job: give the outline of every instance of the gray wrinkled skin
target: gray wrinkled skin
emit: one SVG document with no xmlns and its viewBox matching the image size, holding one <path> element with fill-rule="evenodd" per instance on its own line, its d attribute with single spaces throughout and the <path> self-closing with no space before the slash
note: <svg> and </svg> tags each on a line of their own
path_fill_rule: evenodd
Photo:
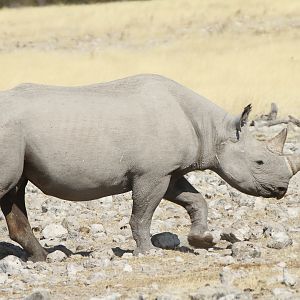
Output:
<svg viewBox="0 0 300 300">
<path fill-rule="evenodd" d="M 28 221 L 24 200 L 24 191 L 28 179 L 46 194 L 68 200 L 83 201 L 126 192 L 132 190 L 133 205 L 130 223 L 137 246 L 135 252 L 145 252 L 152 247 L 150 239 L 150 224 L 155 209 L 163 198 L 183 206 L 189 214 L 192 222 L 191 231 L 188 238 L 191 245 L 198 247 L 208 247 L 213 245 L 212 236 L 207 231 L 207 205 L 203 197 L 182 175 L 193 170 L 211 169 L 216 172 L 234 187 L 245 193 L 266 197 L 282 197 L 287 189 L 289 179 L 293 175 L 285 157 L 270 151 L 266 144 L 256 141 L 247 131 L 245 124 L 250 109 L 244 111 L 241 118 L 231 116 L 214 104 L 184 87 L 168 79 L 155 75 L 140 75 L 107 83 L 81 87 L 59 87 L 28 84 L 24 84 L 0 93 L 0 145 L 0 162 L 2 171 L 0 175 L 0 203 L 8 225 L 10 237 L 22 245 L 33 261 L 43 260 L 47 254 L 33 235 Z"/>
<path fill-rule="evenodd" d="M 219 175 L 225 179 L 228 183 L 242 192 L 256 196 L 281 198 L 285 194 L 292 174 L 290 169 L 287 166 L 287 162 L 284 157 L 269 151 L 265 143 L 255 140 L 248 131 L 242 132 L 239 142 L 228 140 L 220 144 L 218 151 L 219 167 L 215 170 Z"/>
</svg>

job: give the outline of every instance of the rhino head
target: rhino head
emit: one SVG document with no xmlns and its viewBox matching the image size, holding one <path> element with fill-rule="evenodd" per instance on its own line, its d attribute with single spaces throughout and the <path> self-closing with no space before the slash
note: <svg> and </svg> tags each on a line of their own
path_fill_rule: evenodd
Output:
<svg viewBox="0 0 300 300">
<path fill-rule="evenodd" d="M 295 174 L 300 170 L 300 156 L 287 156 L 283 154 L 283 149 L 287 134 L 287 129 L 283 129 L 279 134 L 267 142 L 257 141 L 249 131 L 247 126 L 245 126 L 252 106 L 248 105 L 239 118 L 230 118 L 223 127 L 223 136 L 217 146 L 216 154 L 217 165 L 216 172 L 231 185 L 242 192 L 256 196 L 282 198 L 286 193 L 290 179 Z"/>
</svg>

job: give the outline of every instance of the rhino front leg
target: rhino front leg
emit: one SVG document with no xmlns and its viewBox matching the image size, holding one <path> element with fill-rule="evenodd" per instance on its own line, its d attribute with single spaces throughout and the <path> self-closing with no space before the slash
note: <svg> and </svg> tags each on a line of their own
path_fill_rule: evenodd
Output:
<svg viewBox="0 0 300 300">
<path fill-rule="evenodd" d="M 164 198 L 185 208 L 189 215 L 191 220 L 191 228 L 190 232 L 188 236 L 188 241 L 190 245 L 196 248 L 208 248 L 214 246 L 213 237 L 208 231 L 207 220 L 208 210 L 206 201 L 200 193 L 183 177 L 171 180 L 170 184 Z"/>
<path fill-rule="evenodd" d="M 131 214 L 130 224 L 132 231 L 133 238 L 136 242 L 137 247 L 134 252 L 135 256 L 139 253 L 144 253 L 148 251 L 152 248 L 154 248 L 151 242 L 150 231 L 151 223 L 153 214 L 155 210 L 159 204 L 167 190 L 170 180 L 170 176 L 165 177 L 158 179 L 153 176 L 143 176 L 135 180 L 133 186 L 133 192 L 132 196 L 133 200 L 132 215 Z"/>
<path fill-rule="evenodd" d="M 29 256 L 28 259 L 34 261 L 44 261 L 48 253 L 39 243 L 33 234 L 27 217 L 27 213 L 25 205 L 25 188 L 28 181 L 22 179 L 20 183 L 14 188 L 5 195 L 0 201 L 0 205 L 3 213 L 6 219 L 7 224 L 10 238 L 21 245 L 26 252 Z"/>
</svg>

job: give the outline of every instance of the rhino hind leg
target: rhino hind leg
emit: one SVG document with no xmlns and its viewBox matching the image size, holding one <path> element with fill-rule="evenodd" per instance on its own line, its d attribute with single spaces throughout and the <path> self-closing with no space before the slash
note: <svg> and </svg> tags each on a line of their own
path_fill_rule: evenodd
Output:
<svg viewBox="0 0 300 300">
<path fill-rule="evenodd" d="M 132 195 L 133 201 L 132 213 L 130 221 L 130 225 L 132 230 L 132 234 L 137 246 L 133 253 L 136 255 L 139 253 L 144 253 L 155 247 L 151 244 L 150 230 L 152 218 L 154 212 L 157 207 L 162 199 L 167 189 L 169 184 L 170 179 L 169 175 L 158 180 L 153 176 L 143 176 L 134 181 L 133 187 L 133 191 Z"/>
<path fill-rule="evenodd" d="M 164 197 L 165 199 L 177 204 L 185 208 L 190 217 L 191 221 L 191 228 L 190 232 L 188 236 L 188 241 L 190 245 L 196 248 L 209 248 L 214 246 L 215 244 L 213 241 L 213 236 L 209 233 L 207 223 L 207 218 L 208 210 L 206 201 L 200 193 L 183 177 L 177 179 L 171 180 L 168 190 Z"/>
<path fill-rule="evenodd" d="M 21 179 L 17 186 L 8 192 L 0 201 L 1 209 L 6 219 L 7 224 L 10 238 L 21 245 L 28 255 L 28 259 L 34 261 L 44 261 L 46 258 L 47 252 L 40 244 L 34 235 L 32 231 L 28 220 L 27 213 L 25 205 L 25 188 L 27 183 L 27 179 Z"/>
</svg>

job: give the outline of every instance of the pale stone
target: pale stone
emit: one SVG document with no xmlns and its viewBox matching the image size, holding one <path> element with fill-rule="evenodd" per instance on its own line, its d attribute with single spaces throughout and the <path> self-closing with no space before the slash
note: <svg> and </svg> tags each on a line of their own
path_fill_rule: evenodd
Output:
<svg viewBox="0 0 300 300">
<path fill-rule="evenodd" d="M 0 284 L 3 284 L 7 282 L 8 278 L 8 274 L 6 273 L 0 273 Z"/>
<path fill-rule="evenodd" d="M 269 248 L 280 249 L 284 248 L 288 246 L 292 245 L 293 241 L 292 240 L 286 232 L 282 231 L 280 232 L 272 232 L 271 237 L 272 238 L 267 245 Z"/>
<path fill-rule="evenodd" d="M 104 226 L 101 224 L 93 224 L 89 227 L 91 228 L 90 232 L 93 234 L 105 232 Z"/>
<path fill-rule="evenodd" d="M 42 231 L 42 234 L 45 239 L 49 239 L 58 238 L 63 236 L 67 234 L 68 232 L 62 225 L 58 224 L 50 224 L 46 226 L 45 227 Z"/>
<path fill-rule="evenodd" d="M 255 258 L 259 258 L 261 256 L 261 252 L 260 248 L 256 245 L 252 243 L 248 242 L 236 242 L 238 243 L 234 243 L 232 247 L 232 256 L 239 260 L 246 260 Z"/>
<path fill-rule="evenodd" d="M 0 272 L 5 273 L 9 275 L 19 274 L 24 272 L 28 272 L 29 271 L 24 269 L 25 265 L 25 264 L 22 260 L 15 256 L 11 255 L 10 255 L 8 256 L 7 256 L 1 260 L 0 261 Z"/>
<path fill-rule="evenodd" d="M 57 250 L 53 252 L 48 254 L 46 260 L 46 261 L 50 263 L 55 262 L 60 262 L 66 259 L 67 257 L 67 255 L 63 252 L 59 250 Z"/>
<path fill-rule="evenodd" d="M 125 264 L 124 269 L 123 267 L 123 271 L 128 272 L 132 272 L 133 270 L 133 269 L 129 264 Z"/>
</svg>

